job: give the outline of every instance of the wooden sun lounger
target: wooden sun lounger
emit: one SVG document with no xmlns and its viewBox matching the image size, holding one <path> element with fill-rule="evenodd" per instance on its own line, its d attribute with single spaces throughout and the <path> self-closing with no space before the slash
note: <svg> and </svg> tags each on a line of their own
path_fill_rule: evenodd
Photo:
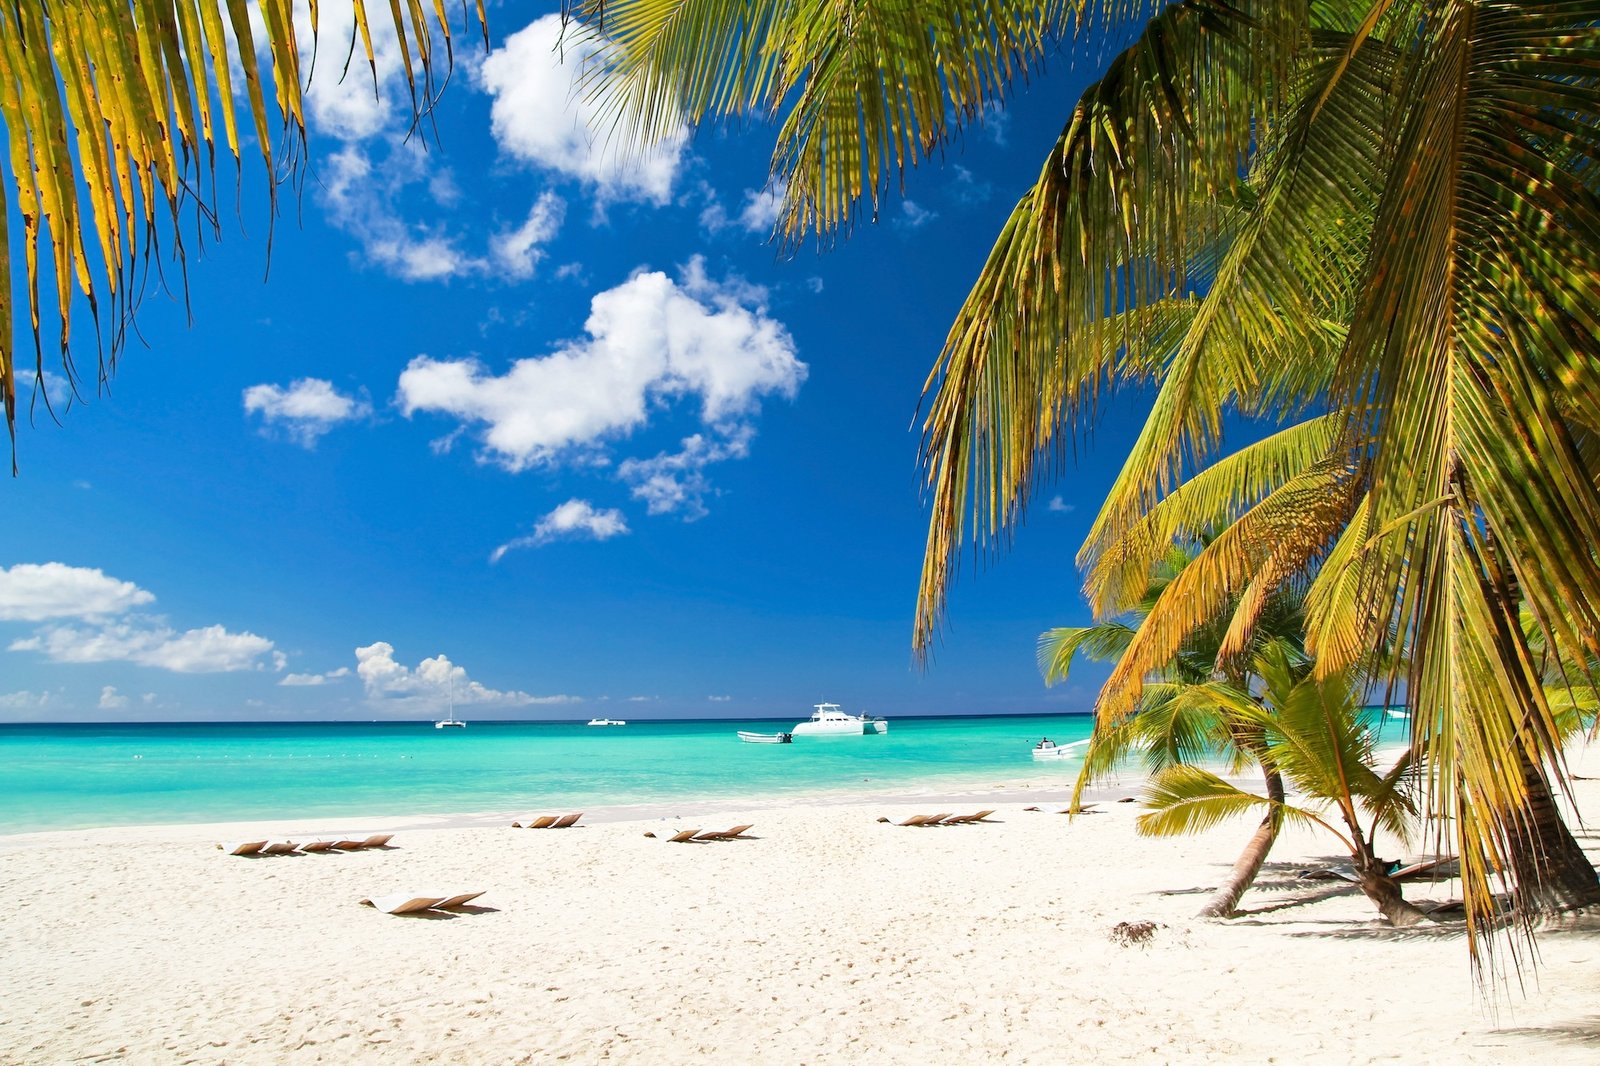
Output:
<svg viewBox="0 0 1600 1066">
<path fill-rule="evenodd" d="M 681 831 L 669 838 L 669 842 L 688 842 L 694 839 L 700 831 L 699 829 L 690 829 Z"/>
<path fill-rule="evenodd" d="M 934 818 L 937 816 L 929 815 L 915 815 L 902 822 L 893 824 L 901 827 L 910 826 L 919 826 L 925 824 L 930 818 Z"/>
<path fill-rule="evenodd" d="M 485 893 L 481 890 L 448 897 L 434 905 L 434 909 L 447 910 L 461 907 Z"/>
<path fill-rule="evenodd" d="M 923 827 L 946 824 L 946 820 L 951 818 L 952 814 L 948 812 L 929 816 L 924 820 L 918 824 Z"/>
<path fill-rule="evenodd" d="M 1390 877 L 1395 880 L 1406 879 L 1432 873 L 1457 861 L 1454 856 L 1437 856 L 1435 857 L 1416 861 L 1390 871 Z"/>
<path fill-rule="evenodd" d="M 363 840 L 340 840 L 334 843 L 333 847 L 343 850 L 357 850 L 382 847 L 386 846 L 395 834 L 374 834 Z"/>
<path fill-rule="evenodd" d="M 253 841 L 218 844 L 217 847 L 232 856 L 246 856 L 259 854 L 269 843 L 267 840 Z"/>
<path fill-rule="evenodd" d="M 949 817 L 942 823 L 946 825 L 977 823 L 984 820 L 995 812 L 994 810 L 985 810 L 969 815 L 960 815 Z"/>
<path fill-rule="evenodd" d="M 564 828 L 572 826 L 583 816 L 581 812 L 566 815 L 555 821 L 548 828 Z"/>
<path fill-rule="evenodd" d="M 305 853 L 324 853 L 334 849 L 336 841 L 330 840 L 323 840 L 310 842 L 300 845 L 300 850 Z"/>
<path fill-rule="evenodd" d="M 440 897 L 420 897 L 402 893 L 360 900 L 361 904 L 371 906 L 388 914 L 408 914 L 430 909 L 438 906 L 446 900 Z"/>
<path fill-rule="evenodd" d="M 726 831 L 706 831 L 698 835 L 697 839 L 704 840 L 727 840 L 739 837 L 752 828 L 752 824 L 738 825 Z"/>
<path fill-rule="evenodd" d="M 513 822 L 511 827 L 535 829 L 542 829 L 547 828 L 557 821 L 557 816 L 542 816 L 538 818 L 530 821 L 526 826 L 522 826 L 518 823 Z"/>
<path fill-rule="evenodd" d="M 295 852 L 298 847 L 297 843 L 290 841 L 271 843 L 261 850 L 259 854 L 264 855 L 276 855 L 291 854 Z"/>
</svg>

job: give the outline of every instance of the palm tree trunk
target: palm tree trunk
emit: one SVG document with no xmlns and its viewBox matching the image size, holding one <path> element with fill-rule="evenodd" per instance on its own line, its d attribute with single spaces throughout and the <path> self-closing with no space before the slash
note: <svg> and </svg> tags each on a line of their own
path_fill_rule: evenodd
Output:
<svg viewBox="0 0 1600 1066">
<path fill-rule="evenodd" d="M 1567 829 L 1542 770 L 1529 759 L 1520 745 L 1516 747 L 1528 796 L 1526 808 L 1517 816 L 1517 831 L 1512 834 L 1510 864 L 1515 881 L 1514 904 L 1525 915 L 1543 915 L 1600 905 L 1600 878 L 1577 841 Z"/>
<path fill-rule="evenodd" d="M 1426 914 L 1414 905 L 1405 900 L 1400 886 L 1388 875 L 1386 863 L 1376 859 L 1369 854 L 1358 860 L 1358 885 L 1366 896 L 1372 900 L 1388 923 L 1396 927 L 1410 927 L 1426 919 Z"/>
<path fill-rule="evenodd" d="M 1278 813 L 1276 809 L 1267 814 L 1237 860 L 1229 878 L 1198 913 L 1197 917 L 1227 918 L 1234 915 L 1239 901 L 1257 876 L 1277 836 L 1279 824 Z M 1282 776 L 1274 769 L 1268 768 L 1264 774 L 1268 799 L 1281 804 L 1286 796 Z"/>
</svg>

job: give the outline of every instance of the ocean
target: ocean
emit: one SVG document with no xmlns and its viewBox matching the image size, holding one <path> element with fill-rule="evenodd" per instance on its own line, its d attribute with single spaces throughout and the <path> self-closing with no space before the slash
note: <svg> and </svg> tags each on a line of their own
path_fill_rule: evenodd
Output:
<svg viewBox="0 0 1600 1066">
<path fill-rule="evenodd" d="M 892 718 L 886 735 L 835 738 L 799 737 L 789 745 L 742 744 L 735 731 L 779 732 L 797 720 L 631 721 L 623 727 L 590 727 L 583 723 L 471 722 L 467 729 L 436 730 L 431 722 L 0 725 L 0 833 L 121 825 L 189 823 L 312 816 L 575 810 L 602 806 L 669 803 L 678 799 L 749 801 L 820 795 L 860 796 L 917 790 L 959 790 L 1023 784 L 1070 787 L 1081 765 L 1076 758 L 1035 762 L 1030 747 L 1046 735 L 1061 745 L 1088 738 L 1092 720 L 1088 715 Z"/>
</svg>

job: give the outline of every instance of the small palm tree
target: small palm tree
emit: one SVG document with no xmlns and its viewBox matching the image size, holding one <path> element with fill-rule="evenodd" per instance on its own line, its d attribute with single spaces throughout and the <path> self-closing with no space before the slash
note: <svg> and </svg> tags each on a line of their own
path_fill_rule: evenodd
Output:
<svg viewBox="0 0 1600 1066">
<path fill-rule="evenodd" d="M 1191 765 L 1173 765 L 1154 775 L 1143 798 L 1149 811 L 1137 819 L 1140 833 L 1157 836 L 1201 832 L 1229 818 L 1265 808 L 1268 817 L 1318 827 L 1334 835 L 1350 853 L 1358 884 L 1391 925 L 1406 926 L 1421 920 L 1425 914 L 1404 899 L 1399 886 L 1389 875 L 1390 863 L 1377 855 L 1376 835 L 1381 829 L 1409 844 L 1417 811 L 1407 790 L 1413 766 L 1409 747 L 1390 770 L 1380 773 L 1371 767 L 1375 756 L 1373 734 L 1361 723 L 1359 689 L 1345 673 L 1319 678 L 1305 675 L 1285 648 L 1275 645 L 1256 657 L 1255 672 L 1263 684 L 1261 701 L 1232 699 L 1229 713 L 1256 723 L 1267 739 L 1267 755 L 1293 788 L 1294 801 L 1246 792 L 1210 770 Z"/>
</svg>

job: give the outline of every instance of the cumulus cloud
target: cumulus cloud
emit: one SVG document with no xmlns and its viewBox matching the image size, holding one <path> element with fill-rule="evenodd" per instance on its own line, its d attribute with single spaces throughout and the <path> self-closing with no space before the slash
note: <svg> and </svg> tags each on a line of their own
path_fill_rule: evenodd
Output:
<svg viewBox="0 0 1600 1066">
<path fill-rule="evenodd" d="M 59 702 L 53 693 L 47 692 L 36 693 L 24 690 L 0 695 L 0 711 L 33 711 L 45 709 Z"/>
<path fill-rule="evenodd" d="M 258 384 L 243 390 L 243 402 L 246 413 L 260 415 L 264 428 L 277 427 L 296 443 L 309 449 L 314 447 L 318 439 L 339 424 L 367 417 L 371 414 L 371 404 L 364 399 L 342 394 L 328 381 L 312 378 L 294 380 L 287 388 L 273 384 Z"/>
<path fill-rule="evenodd" d="M 624 516 L 616 509 L 597 510 L 587 501 L 574 498 L 558 506 L 538 521 L 532 534 L 517 538 L 496 548 L 491 554 L 490 563 L 497 563 L 509 551 L 521 548 L 540 546 L 559 539 L 581 539 L 606 540 L 629 532 Z"/>
<path fill-rule="evenodd" d="M 295 673 L 290 673 L 284 676 L 279 682 L 279 686 L 300 687 L 308 687 L 321 686 L 335 680 L 349 676 L 351 672 L 348 667 L 341 667 L 323 674 Z"/>
<path fill-rule="evenodd" d="M 562 695 L 537 697 L 521 691 L 496 691 L 470 679 L 465 670 L 443 655 L 423 659 L 414 669 L 398 662 L 394 657 L 395 648 L 387 642 L 381 641 L 356 649 L 357 673 L 363 683 L 367 698 L 370 703 L 422 707 L 443 707 L 452 702 L 457 706 L 475 704 L 516 705 L 579 703 L 579 698 Z"/>
<path fill-rule="evenodd" d="M 807 372 L 784 325 L 766 313 L 763 291 L 734 279 L 718 283 L 706 277 L 703 261 L 696 257 L 677 281 L 660 272 L 641 272 L 619 286 L 594 296 L 583 337 L 544 357 L 520 359 L 498 376 L 477 361 L 414 358 L 399 378 L 397 400 L 405 416 L 436 411 L 480 428 L 481 458 L 515 472 L 541 465 L 555 465 L 647 424 L 652 407 L 686 395 L 699 400 L 701 422 L 728 433 L 757 411 L 763 395 L 795 396 Z"/>
<path fill-rule="evenodd" d="M 477 74 L 480 86 L 492 96 L 491 130 L 501 150 L 512 158 L 583 182 L 594 188 L 601 203 L 632 200 L 667 205 L 688 140 L 686 128 L 673 128 L 648 152 L 631 151 L 631 146 L 641 143 L 638 129 L 605 115 L 580 84 L 585 69 L 602 60 L 614 45 L 602 38 L 581 36 L 570 29 L 563 40 L 560 15 L 551 14 L 511 35 L 482 61 Z"/>
<path fill-rule="evenodd" d="M 683 439 L 680 452 L 661 453 L 650 459 L 626 459 L 618 467 L 618 478 L 631 485 L 633 497 L 644 501 L 650 514 L 681 513 L 688 522 L 707 515 L 704 499 L 712 490 L 703 468 L 711 464 L 747 456 L 754 431 L 748 427 L 741 427 L 724 439 L 713 440 L 699 434 Z"/>
<path fill-rule="evenodd" d="M 102 687 L 97 706 L 102 710 L 119 710 L 126 709 L 129 704 L 129 698 L 120 694 L 115 686 L 107 685 Z"/>
<path fill-rule="evenodd" d="M 111 578 L 98 568 L 73 567 L 57 562 L 40 564 L 19 563 L 8 569 L 0 568 L 0 619 L 35 622 L 55 618 L 89 619 L 119 614 L 154 601 L 155 596 L 132 583 Z"/>
<path fill-rule="evenodd" d="M 1068 513 L 1072 512 L 1076 509 L 1075 505 L 1067 503 L 1062 495 L 1056 495 L 1048 502 L 1048 510 L 1052 512 L 1064 513 Z"/>
<path fill-rule="evenodd" d="M 264 658 L 280 664 L 282 660 L 273 656 L 274 642 L 254 634 L 230 632 L 220 624 L 178 632 L 156 618 L 135 618 L 92 629 L 60 624 L 42 628 L 31 637 L 17 639 L 8 646 L 12 651 L 35 651 L 58 663 L 84 663 L 124 661 L 181 673 L 213 673 L 265 668 Z"/>
</svg>

